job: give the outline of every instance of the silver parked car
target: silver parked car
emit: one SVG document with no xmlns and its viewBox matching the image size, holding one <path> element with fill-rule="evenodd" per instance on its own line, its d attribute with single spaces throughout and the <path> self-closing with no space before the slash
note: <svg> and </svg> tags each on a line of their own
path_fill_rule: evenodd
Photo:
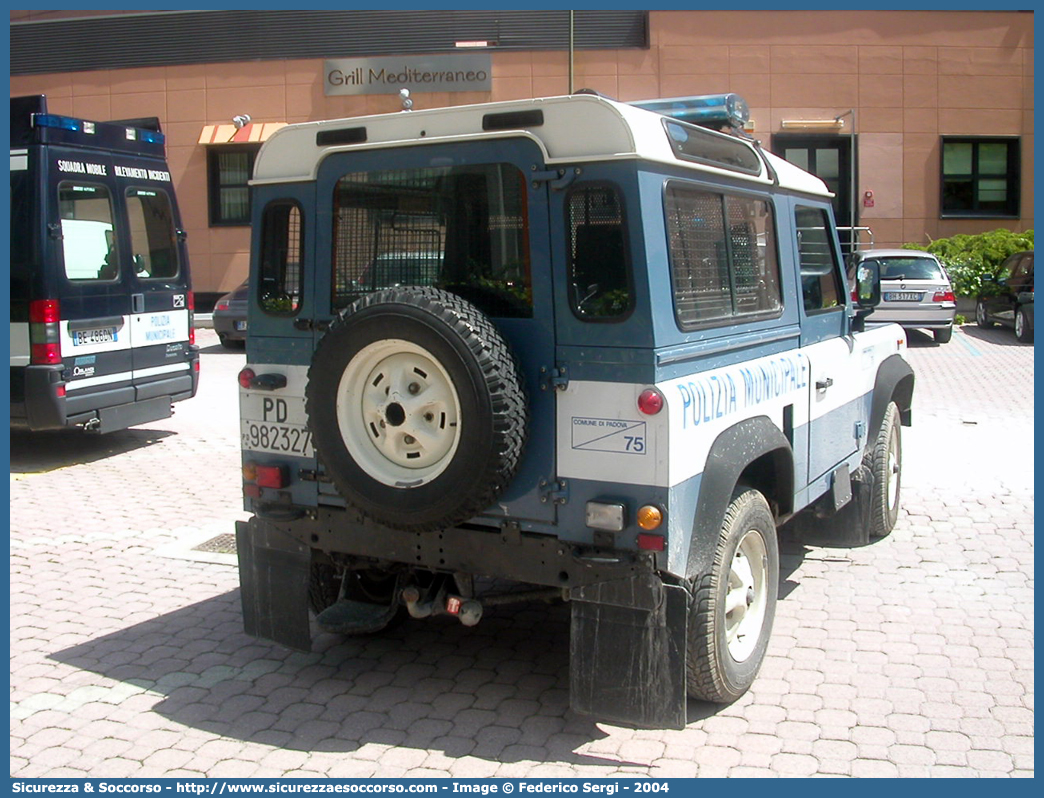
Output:
<svg viewBox="0 0 1044 798">
<path fill-rule="evenodd" d="M 854 285 L 855 268 L 864 260 L 875 260 L 880 263 L 882 300 L 868 320 L 874 322 L 895 322 L 908 329 L 917 328 L 931 330 L 935 341 L 941 344 L 951 340 L 956 303 L 950 280 L 939 260 L 931 253 L 905 249 L 878 249 L 853 253 L 848 260 L 848 273 L 850 285 Z"/>
</svg>

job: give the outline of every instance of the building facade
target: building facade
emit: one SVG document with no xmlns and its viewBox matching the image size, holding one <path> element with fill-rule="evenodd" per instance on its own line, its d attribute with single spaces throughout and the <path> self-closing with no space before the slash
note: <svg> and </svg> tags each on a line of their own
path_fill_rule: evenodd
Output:
<svg viewBox="0 0 1044 798">
<path fill-rule="evenodd" d="M 1002 227 L 1020 231 L 1033 228 L 1033 12 L 1007 11 L 518 11 L 101 12 L 11 11 L 11 96 L 44 93 L 53 113 L 98 120 L 158 117 L 167 137 L 168 157 L 188 236 L 194 283 L 202 305 L 246 278 L 249 256 L 249 177 L 254 155 L 270 132 L 287 123 L 403 110 L 400 88 L 408 88 L 414 109 L 556 95 L 585 87 L 622 101 L 729 92 L 744 96 L 752 111 L 748 131 L 766 147 L 822 177 L 835 192 L 838 225 L 859 228 L 860 245 L 889 246 Z"/>
</svg>

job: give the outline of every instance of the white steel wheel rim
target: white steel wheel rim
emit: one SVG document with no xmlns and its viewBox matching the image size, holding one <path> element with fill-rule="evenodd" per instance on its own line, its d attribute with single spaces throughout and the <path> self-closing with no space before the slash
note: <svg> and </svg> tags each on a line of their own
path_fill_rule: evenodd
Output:
<svg viewBox="0 0 1044 798">
<path fill-rule="evenodd" d="M 460 441 L 460 403 L 454 384 L 446 371 L 426 349 L 409 341 L 390 339 L 370 344 L 358 352 L 347 365 L 339 383 L 336 401 L 336 414 L 341 435 L 353 459 L 371 477 L 386 486 L 413 488 L 439 477 L 453 460 Z"/>
<path fill-rule="evenodd" d="M 767 550 L 761 533 L 755 529 L 749 529 L 744 535 L 736 549 L 730 566 L 725 598 L 725 633 L 728 652 L 735 662 L 744 662 L 752 655 L 760 638 L 766 615 L 768 580 Z"/>
<path fill-rule="evenodd" d="M 887 481 L 886 492 L 889 511 L 895 508 L 898 500 L 900 464 L 898 438 L 898 431 L 893 427 L 889 442 L 887 457 L 887 468 L 886 477 Z"/>
</svg>

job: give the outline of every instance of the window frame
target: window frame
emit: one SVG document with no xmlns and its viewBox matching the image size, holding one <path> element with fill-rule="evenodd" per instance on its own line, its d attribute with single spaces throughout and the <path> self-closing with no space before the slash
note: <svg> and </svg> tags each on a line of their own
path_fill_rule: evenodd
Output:
<svg viewBox="0 0 1044 798">
<path fill-rule="evenodd" d="M 253 200 L 248 181 L 252 178 L 255 161 L 261 145 L 252 144 L 212 145 L 207 147 L 207 186 L 209 227 L 250 227 Z M 229 153 L 242 153 L 247 155 L 249 160 L 246 180 L 242 182 L 221 183 L 220 155 Z M 222 215 L 220 194 L 222 188 L 245 188 L 247 192 L 247 201 L 244 216 L 228 219 Z"/>
<path fill-rule="evenodd" d="M 572 248 L 575 244 L 574 238 L 575 232 L 572 228 L 571 209 L 570 201 L 577 192 L 588 190 L 612 190 L 619 208 L 621 223 L 621 235 L 628 296 L 628 304 L 626 310 L 621 314 L 602 316 L 590 316 L 581 314 L 574 297 L 570 297 L 568 303 L 573 316 L 583 323 L 602 324 L 620 323 L 626 321 L 634 312 L 636 306 L 634 269 L 630 249 L 630 239 L 628 229 L 628 211 L 622 186 L 610 180 L 599 179 L 574 184 L 570 186 L 563 201 L 567 249 L 566 258 L 567 278 L 571 277 L 570 270 L 573 264 Z"/>
<path fill-rule="evenodd" d="M 806 318 L 845 310 L 848 302 L 848 286 L 847 273 L 843 264 L 844 259 L 835 243 L 835 237 L 830 235 L 830 213 L 828 208 L 818 205 L 807 204 L 797 201 L 793 208 L 793 240 L 795 248 L 796 264 L 798 268 L 798 286 L 801 296 L 801 306 Z M 801 228 L 798 223 L 798 213 L 802 210 L 818 211 L 823 218 L 826 234 L 826 244 L 833 264 L 830 272 L 833 276 L 834 289 L 836 294 L 836 304 L 811 308 L 807 306 L 804 282 L 804 265 L 801 255 Z"/>
<path fill-rule="evenodd" d="M 662 202 L 671 299 L 676 325 L 684 333 L 765 321 L 780 318 L 786 309 L 780 248 L 779 226 L 776 205 L 771 196 L 766 194 L 749 193 L 716 185 L 710 186 L 672 177 L 664 182 Z M 671 238 L 671 224 L 668 203 L 669 192 L 675 186 L 694 192 L 712 194 L 720 199 L 723 241 L 728 261 L 726 265 L 731 313 L 694 323 L 683 321 L 679 314 Z M 767 217 L 771 223 L 773 243 L 772 250 L 776 280 L 777 309 L 753 313 L 736 313 L 737 299 L 737 287 L 733 243 L 731 239 L 727 198 L 764 203 L 768 209 Z"/>
<path fill-rule="evenodd" d="M 1021 136 L 990 136 L 944 135 L 940 137 L 939 186 L 939 218 L 1020 218 L 1022 181 L 1021 170 Z M 978 208 L 978 185 L 981 180 L 996 179 L 1005 179 L 1008 196 L 1004 210 L 995 210 Z M 1007 168 L 1005 174 L 983 174 L 978 170 L 980 144 L 1006 143 L 1007 147 Z M 972 144 L 972 161 L 969 173 L 953 173 L 948 176 L 945 163 L 946 144 Z M 947 178 L 966 178 L 972 187 L 972 209 L 947 209 Z"/>
<path fill-rule="evenodd" d="M 293 197 L 278 197 L 267 201 L 260 215 L 260 231 L 258 236 L 257 279 L 257 288 L 252 292 L 261 311 L 267 315 L 281 317 L 292 317 L 299 314 L 303 305 L 304 291 L 306 231 L 306 219 L 305 210 L 300 200 Z M 287 222 L 293 210 L 297 210 L 297 250 L 299 257 L 299 266 L 296 281 L 297 285 L 296 304 L 287 310 L 280 310 L 265 304 L 264 297 L 268 263 L 272 252 L 270 248 L 274 242 L 271 235 L 270 220 L 276 212 L 285 211 Z M 288 297 L 294 297 L 293 292 L 287 291 L 287 266 L 291 261 L 286 257 L 280 265 L 283 291 Z M 287 223 L 284 228 L 288 244 L 283 254 L 289 255 L 290 228 Z"/>
</svg>

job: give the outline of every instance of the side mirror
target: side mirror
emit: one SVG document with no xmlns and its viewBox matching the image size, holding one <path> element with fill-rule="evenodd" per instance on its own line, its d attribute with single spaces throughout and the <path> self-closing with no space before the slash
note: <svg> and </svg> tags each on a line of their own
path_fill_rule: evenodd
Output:
<svg viewBox="0 0 1044 798">
<path fill-rule="evenodd" d="M 871 310 L 881 303 L 881 264 L 875 260 L 864 260 L 856 267 L 855 283 L 855 292 L 854 296 L 856 307 L 861 310 Z"/>
</svg>

